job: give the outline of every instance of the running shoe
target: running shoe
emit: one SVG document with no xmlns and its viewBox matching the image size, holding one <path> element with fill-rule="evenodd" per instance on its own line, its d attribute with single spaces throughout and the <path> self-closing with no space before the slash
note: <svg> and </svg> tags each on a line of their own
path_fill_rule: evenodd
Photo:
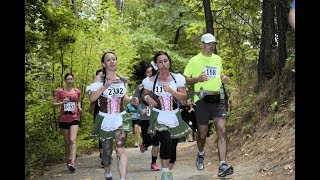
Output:
<svg viewBox="0 0 320 180">
<path fill-rule="evenodd" d="M 219 166 L 218 177 L 225 177 L 225 176 L 233 174 L 233 170 L 234 171 L 232 166 L 227 164 L 228 163 L 223 163 Z"/>
<path fill-rule="evenodd" d="M 142 144 L 140 144 L 139 146 L 141 153 L 143 153 L 148 149 Z"/>
<path fill-rule="evenodd" d="M 68 164 L 68 166 L 70 173 L 74 173 L 76 169 L 74 164 Z"/>
<path fill-rule="evenodd" d="M 173 180 L 173 176 L 172 172 L 162 172 L 161 180 Z"/>
<path fill-rule="evenodd" d="M 202 155 L 197 154 L 196 166 L 198 170 L 202 170 L 204 167 L 204 154 Z"/>
<path fill-rule="evenodd" d="M 139 147 L 139 142 L 135 142 L 135 147 Z"/>
<path fill-rule="evenodd" d="M 159 171 L 160 169 L 160 168 L 156 163 L 152 163 L 151 166 L 151 170 L 155 171 Z"/>
</svg>

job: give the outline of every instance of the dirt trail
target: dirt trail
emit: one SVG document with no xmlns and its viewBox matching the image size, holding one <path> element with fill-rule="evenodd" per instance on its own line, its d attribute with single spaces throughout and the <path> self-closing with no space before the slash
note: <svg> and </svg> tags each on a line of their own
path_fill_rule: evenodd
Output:
<svg viewBox="0 0 320 180">
<path fill-rule="evenodd" d="M 214 146 L 216 145 L 214 137 L 208 138 L 206 143 L 205 168 L 201 171 L 197 170 L 195 166 L 195 157 L 197 150 L 196 142 L 179 142 L 177 149 L 177 160 L 173 170 L 174 180 L 201 180 L 224 179 L 249 180 L 272 180 L 276 179 L 291 180 L 295 179 L 294 150 L 294 129 L 291 127 L 272 130 L 257 134 L 253 137 L 249 137 L 240 147 L 236 144 L 241 142 L 236 139 L 230 140 L 230 145 L 227 157 L 228 162 L 234 166 L 234 174 L 223 178 L 217 178 L 218 166 L 218 157 L 217 150 Z M 77 158 L 76 164 L 77 168 L 76 173 L 70 174 L 65 164 L 59 164 L 47 168 L 49 169 L 44 175 L 36 179 L 45 180 L 63 180 L 67 179 L 76 180 L 104 180 L 104 173 L 99 156 L 99 151 L 94 153 Z M 128 156 L 128 171 L 127 180 L 160 180 L 161 171 L 150 171 L 150 163 L 151 159 L 150 150 L 151 148 L 142 154 L 138 148 L 126 148 Z M 114 152 L 112 163 L 112 172 L 116 180 L 120 179 L 117 170 L 117 161 Z M 158 158 L 157 162 L 160 167 L 160 159 Z"/>
<path fill-rule="evenodd" d="M 104 178 L 103 174 L 104 170 L 100 163 L 99 152 L 95 152 L 90 155 L 86 155 L 78 158 L 76 163 L 77 167 L 76 173 L 70 174 L 65 164 L 60 164 L 50 167 L 48 172 L 43 176 L 38 179 L 42 180 L 48 180 L 52 179 L 59 180 L 71 179 L 78 180 L 103 180 Z M 173 170 L 174 178 L 176 180 L 182 180 L 191 179 L 195 180 L 202 179 L 200 180 L 220 179 L 216 176 L 217 172 L 217 169 L 207 168 L 201 171 L 197 170 L 195 164 L 196 142 L 190 142 L 186 143 L 182 142 L 178 144 L 177 150 L 178 154 L 176 163 Z M 127 180 L 142 180 L 161 179 L 160 175 L 161 171 L 150 171 L 150 150 L 148 150 L 142 154 L 138 148 L 127 148 L 128 158 L 128 173 Z M 236 165 L 234 174 L 223 179 L 226 179 L 242 179 L 253 179 L 251 171 L 256 171 L 255 165 L 246 164 Z M 113 154 L 112 168 L 112 172 L 116 180 L 120 178 L 117 171 L 117 164 L 115 154 Z M 209 156 L 205 161 L 209 167 L 213 159 L 213 158 Z M 240 171 L 240 166 L 247 173 Z M 160 166 L 160 161 L 158 157 L 158 163 Z"/>
</svg>

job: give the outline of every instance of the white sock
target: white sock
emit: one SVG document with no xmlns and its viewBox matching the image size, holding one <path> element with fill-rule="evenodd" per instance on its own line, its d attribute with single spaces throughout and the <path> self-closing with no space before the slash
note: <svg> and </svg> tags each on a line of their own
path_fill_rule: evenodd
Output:
<svg viewBox="0 0 320 180">
<path fill-rule="evenodd" d="M 198 154 L 202 156 L 203 154 L 204 156 L 204 150 L 200 152 L 199 150 Z"/>
<path fill-rule="evenodd" d="M 112 173 L 111 172 L 109 173 L 105 173 L 105 177 L 107 178 L 112 177 Z"/>
<path fill-rule="evenodd" d="M 163 172 L 170 172 L 169 168 L 162 168 Z"/>
<path fill-rule="evenodd" d="M 223 163 L 227 163 L 224 161 L 220 161 L 219 165 L 220 163 L 220 167 Z"/>
</svg>

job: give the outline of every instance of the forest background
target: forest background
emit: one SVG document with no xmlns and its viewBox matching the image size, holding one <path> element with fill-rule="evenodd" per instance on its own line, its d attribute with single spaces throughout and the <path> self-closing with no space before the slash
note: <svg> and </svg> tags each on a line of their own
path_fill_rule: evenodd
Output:
<svg viewBox="0 0 320 180">
<path fill-rule="evenodd" d="M 252 135 L 263 122 L 266 132 L 269 128 L 290 125 L 294 130 L 295 94 L 294 64 L 295 56 L 295 33 L 288 23 L 287 19 L 291 1 L 287 0 L 268 0 L 262 1 L 242 0 L 202 0 L 85 0 L 81 1 L 45 0 L 25 0 L 25 172 L 26 176 L 42 174 L 46 166 L 64 161 L 63 140 L 57 126 L 58 121 L 59 109 L 52 106 L 55 89 L 64 85 L 63 76 L 68 72 L 75 74 L 75 86 L 81 90 L 81 101 L 83 109 L 77 143 L 78 155 L 84 154 L 90 149 L 97 148 L 97 141 L 86 139 L 93 125 L 92 113 L 89 111 L 90 103 L 84 88 L 92 82 L 97 69 L 101 68 L 101 57 L 104 50 L 113 50 L 118 55 L 118 73 L 129 78 L 129 92 L 132 93 L 138 83 L 132 75 L 133 66 L 142 61 L 151 61 L 154 53 L 159 50 L 167 51 L 173 60 L 173 70 L 178 73 L 183 73 L 184 68 L 191 57 L 199 53 L 201 49 L 200 39 L 201 35 L 207 32 L 213 33 L 217 39 L 217 52 L 224 60 L 224 67 L 226 74 L 231 78 L 230 83 L 226 86 L 229 96 L 228 132 L 233 132 L 233 137 L 238 135 L 245 136 Z M 274 116 L 285 107 L 287 114 L 280 116 Z M 127 146 L 133 146 L 133 139 L 129 137 Z M 191 85 L 188 92 L 190 97 L 193 92 Z"/>
</svg>

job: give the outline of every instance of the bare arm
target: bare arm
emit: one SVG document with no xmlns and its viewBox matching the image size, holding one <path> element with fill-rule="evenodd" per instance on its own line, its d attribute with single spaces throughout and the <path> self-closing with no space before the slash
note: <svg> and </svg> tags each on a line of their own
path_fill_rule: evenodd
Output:
<svg viewBox="0 0 320 180">
<path fill-rule="evenodd" d="M 171 95 L 172 93 L 172 96 L 181 101 L 186 100 L 187 98 L 186 87 L 178 87 L 177 91 L 172 89 L 168 86 L 164 86 L 164 89 L 165 91 L 170 93 Z"/>
<path fill-rule="evenodd" d="M 149 105 L 154 107 L 157 106 L 157 102 L 149 95 L 150 93 L 150 91 L 146 89 L 144 89 L 142 93 L 141 98 L 145 100 Z"/>
<path fill-rule="evenodd" d="M 81 115 L 82 111 L 81 102 L 79 100 L 78 105 L 79 112 Z"/>
<path fill-rule="evenodd" d="M 99 74 L 95 76 L 94 81 L 95 82 L 100 82 L 102 78 L 102 76 L 103 75 Z"/>
<path fill-rule="evenodd" d="M 107 88 L 114 82 L 116 81 L 114 80 L 107 80 L 104 85 L 97 90 L 95 91 L 90 92 L 89 97 L 89 99 L 91 103 L 96 101 Z"/>
<path fill-rule="evenodd" d="M 186 79 L 186 84 L 189 85 L 194 84 L 199 82 L 203 82 L 208 80 L 208 78 L 204 71 L 197 77 L 185 77 Z"/>
<path fill-rule="evenodd" d="M 288 17 L 290 25 L 291 25 L 294 30 L 295 30 L 295 9 L 293 8 L 291 8 L 289 12 L 289 17 Z"/>
<path fill-rule="evenodd" d="M 57 97 L 54 97 L 54 101 L 53 104 L 56 108 L 56 106 L 61 106 L 61 105 L 69 102 L 69 99 L 67 98 L 63 99 L 63 101 L 59 101 Z"/>
<path fill-rule="evenodd" d="M 65 101 L 61 101 L 61 102 L 56 99 L 55 97 L 54 100 L 53 105 L 56 106 L 54 107 L 59 106 L 65 103 Z"/>
</svg>

